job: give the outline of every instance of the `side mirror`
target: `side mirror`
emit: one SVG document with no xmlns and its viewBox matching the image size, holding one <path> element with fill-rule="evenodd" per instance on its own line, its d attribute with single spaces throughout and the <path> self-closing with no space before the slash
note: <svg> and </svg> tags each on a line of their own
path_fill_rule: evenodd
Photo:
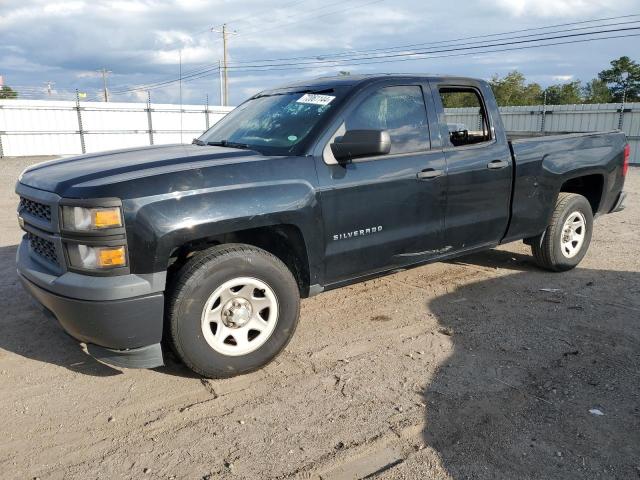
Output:
<svg viewBox="0 0 640 480">
<path fill-rule="evenodd" d="M 331 145 L 331 149 L 334 156 L 340 163 L 357 157 L 381 155 L 388 154 L 391 148 L 391 140 L 388 132 L 384 130 L 351 130 L 345 132 L 343 136 L 337 137 Z"/>
</svg>

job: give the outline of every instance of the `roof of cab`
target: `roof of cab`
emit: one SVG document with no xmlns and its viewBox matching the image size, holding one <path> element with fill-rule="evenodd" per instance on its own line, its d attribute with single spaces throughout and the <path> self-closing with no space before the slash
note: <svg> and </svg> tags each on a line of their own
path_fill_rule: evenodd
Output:
<svg viewBox="0 0 640 480">
<path fill-rule="evenodd" d="M 341 86 L 346 87 L 354 86 L 359 84 L 368 83 L 384 79 L 415 79 L 434 80 L 464 78 L 458 76 L 426 74 L 397 74 L 390 73 L 386 74 L 368 74 L 346 75 L 319 77 L 295 82 L 261 92 L 261 94 L 272 93 L 294 89 L 323 89 Z"/>
</svg>

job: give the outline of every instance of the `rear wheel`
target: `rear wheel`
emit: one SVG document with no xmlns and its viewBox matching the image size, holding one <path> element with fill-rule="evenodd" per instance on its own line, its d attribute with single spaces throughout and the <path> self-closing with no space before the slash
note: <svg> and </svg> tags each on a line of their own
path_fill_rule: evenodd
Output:
<svg viewBox="0 0 640 480">
<path fill-rule="evenodd" d="M 585 197 L 577 194 L 561 192 L 558 197 L 550 223 L 544 232 L 540 235 L 529 239 L 536 262 L 540 267 L 553 271 L 565 271 L 576 267 L 586 254 L 591 240 L 593 224 L 593 215 L 590 204 Z"/>
<path fill-rule="evenodd" d="M 176 352 L 186 365 L 200 375 L 212 378 L 221 378 L 249 372 L 263 366 L 273 359 L 287 344 L 295 331 L 299 314 L 299 290 L 293 275 L 279 259 L 264 250 L 246 245 L 230 244 L 216 247 L 196 255 L 186 263 L 178 273 L 170 293 L 168 314 L 172 341 Z"/>
</svg>

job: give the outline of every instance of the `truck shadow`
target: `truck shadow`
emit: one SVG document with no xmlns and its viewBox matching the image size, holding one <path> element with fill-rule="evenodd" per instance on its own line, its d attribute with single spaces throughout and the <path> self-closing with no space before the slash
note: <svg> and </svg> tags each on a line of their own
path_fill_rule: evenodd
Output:
<svg viewBox="0 0 640 480">
<path fill-rule="evenodd" d="M 560 274 L 529 270 L 529 262 L 509 252 L 492 251 L 460 259 L 458 263 L 469 263 L 490 267 L 512 265 L 514 273 L 457 287 L 454 291 L 428 301 L 428 308 L 439 319 L 441 333 L 450 336 L 454 351 L 424 390 L 426 409 L 425 443 L 440 454 L 443 466 L 453 478 L 495 479 L 500 478 L 638 478 L 640 462 L 640 440 L 638 390 L 640 383 L 640 272 L 579 269 Z M 593 409 L 600 410 L 604 415 L 589 413 Z"/>
<path fill-rule="evenodd" d="M 2 350 L 35 360 L 58 365 L 79 373 L 95 376 L 109 376 L 121 374 L 121 372 L 98 362 L 83 352 L 78 342 L 67 335 L 54 319 L 43 313 L 36 303 L 23 288 L 17 275 L 15 265 L 16 246 L 0 247 L 0 318 L 1 331 L 0 340 L 0 358 L 4 356 Z"/>
</svg>

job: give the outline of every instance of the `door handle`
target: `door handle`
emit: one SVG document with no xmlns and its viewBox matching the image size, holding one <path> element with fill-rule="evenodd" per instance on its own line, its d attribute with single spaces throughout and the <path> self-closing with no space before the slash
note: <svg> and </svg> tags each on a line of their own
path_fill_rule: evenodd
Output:
<svg viewBox="0 0 640 480">
<path fill-rule="evenodd" d="M 417 178 L 420 180 L 427 180 L 439 177 L 439 176 L 443 175 L 444 171 L 442 170 L 437 170 L 432 168 L 428 168 L 421 171 L 417 173 Z"/>
<path fill-rule="evenodd" d="M 490 169 L 495 170 L 504 168 L 508 166 L 508 162 L 501 160 L 493 160 L 487 164 L 487 168 Z"/>
</svg>

